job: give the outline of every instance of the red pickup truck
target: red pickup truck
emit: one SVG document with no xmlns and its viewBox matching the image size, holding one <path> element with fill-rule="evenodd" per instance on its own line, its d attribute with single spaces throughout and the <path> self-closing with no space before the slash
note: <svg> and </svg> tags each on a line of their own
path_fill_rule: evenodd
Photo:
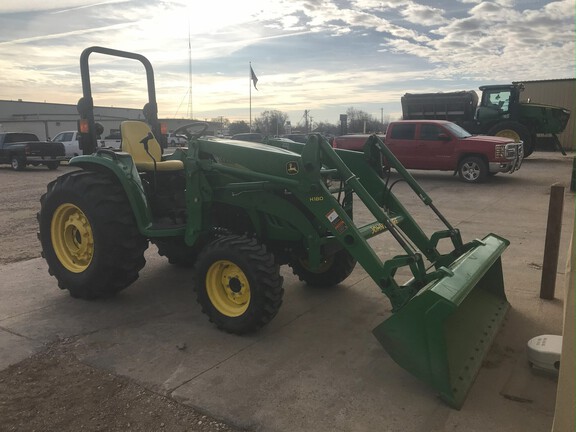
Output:
<svg viewBox="0 0 576 432">
<path fill-rule="evenodd" d="M 438 120 L 406 120 L 390 122 L 385 136 L 380 136 L 385 144 L 406 168 L 411 169 L 452 171 L 459 174 L 460 179 L 466 182 L 473 183 L 482 182 L 489 175 L 493 175 L 500 172 L 511 173 L 520 168 L 523 158 L 523 142 L 517 143 L 512 139 L 490 136 L 476 135 L 475 137 L 459 126 L 451 122 Z M 362 151 L 368 135 L 346 135 L 335 137 L 332 144 L 334 148 Z"/>
</svg>

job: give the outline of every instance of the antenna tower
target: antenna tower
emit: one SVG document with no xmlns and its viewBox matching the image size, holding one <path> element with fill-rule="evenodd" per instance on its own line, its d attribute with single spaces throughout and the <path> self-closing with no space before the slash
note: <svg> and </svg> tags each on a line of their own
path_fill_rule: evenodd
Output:
<svg viewBox="0 0 576 432">
<path fill-rule="evenodd" d="M 189 62 L 189 71 L 188 69 L 189 74 L 188 105 L 187 117 L 191 120 L 193 119 L 193 111 L 192 88 L 192 64 L 191 47 L 190 24 L 189 22 L 188 46 Z"/>
</svg>

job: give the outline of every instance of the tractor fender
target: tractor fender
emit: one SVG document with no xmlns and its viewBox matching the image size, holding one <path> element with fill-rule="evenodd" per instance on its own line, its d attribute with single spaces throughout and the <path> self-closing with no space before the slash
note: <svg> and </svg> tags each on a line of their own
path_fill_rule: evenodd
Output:
<svg viewBox="0 0 576 432">
<path fill-rule="evenodd" d="M 69 162 L 69 166 L 76 166 L 88 171 L 105 172 L 109 172 L 111 176 L 115 176 L 122 187 L 131 206 L 139 231 L 143 233 L 150 229 L 152 222 L 152 216 L 150 207 L 139 175 L 131 156 L 127 153 L 119 153 L 106 149 L 100 149 L 91 155 L 84 155 L 73 157 Z"/>
</svg>

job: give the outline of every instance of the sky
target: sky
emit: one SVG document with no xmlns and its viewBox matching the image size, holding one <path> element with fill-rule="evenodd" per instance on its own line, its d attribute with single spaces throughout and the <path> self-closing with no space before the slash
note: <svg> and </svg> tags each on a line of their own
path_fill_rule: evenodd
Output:
<svg viewBox="0 0 576 432">
<path fill-rule="evenodd" d="M 407 92 L 427 92 L 477 89 L 481 85 L 521 81 L 575 78 L 575 0 L 445 0 L 207 0 L 200 1 L 168 0 L 0 0 L 0 99 L 75 104 L 81 96 L 79 56 L 86 47 L 99 46 L 143 54 L 154 66 L 159 117 L 209 119 L 223 117 L 233 121 L 256 119 L 265 109 L 286 112 L 293 126 L 303 122 L 305 110 L 314 122 L 339 123 L 339 116 L 351 107 L 387 120 L 401 117 L 400 97 Z M 94 53 L 90 57 L 90 69 L 95 105 L 142 108 L 147 98 L 144 68 L 137 62 Z M 250 83 L 250 63 L 258 79 L 257 90 Z"/>
</svg>

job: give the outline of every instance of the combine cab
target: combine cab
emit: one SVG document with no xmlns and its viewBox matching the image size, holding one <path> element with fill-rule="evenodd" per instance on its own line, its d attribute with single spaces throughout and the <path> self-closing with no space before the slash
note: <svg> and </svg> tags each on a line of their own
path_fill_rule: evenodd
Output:
<svg viewBox="0 0 576 432">
<path fill-rule="evenodd" d="M 133 283 L 145 263 L 144 252 L 151 241 L 172 264 L 193 267 L 193 285 L 203 311 L 218 328 L 238 334 L 256 331 L 274 318 L 282 302 L 283 290 L 279 267 L 288 264 L 304 283 L 329 286 L 345 281 L 359 262 L 392 305 L 393 315 L 374 329 L 374 335 L 398 364 L 431 385 L 452 407 L 460 408 L 509 306 L 504 293 L 500 256 L 509 242 L 491 233 L 482 239 L 464 242 L 459 231 L 444 218 L 432 201 L 376 135 L 367 140 L 363 153 L 334 149 L 320 135 L 311 135 L 305 144 L 280 139 L 261 143 L 202 137 L 204 124 L 189 124 L 174 132 L 187 134 L 188 146 L 164 156 L 159 141 L 152 68 L 144 56 L 98 47 L 86 49 L 81 58 L 84 93 L 80 106 L 84 155 L 73 158 L 69 164 L 80 168 L 51 182 L 41 200 L 39 219 L 43 255 L 59 285 L 73 296 L 88 299 L 111 296 Z M 149 122 L 131 121 L 121 124 L 122 142 L 120 151 L 96 148 L 87 59 L 92 52 L 140 60 L 147 70 L 150 97 L 144 111 Z M 446 228 L 427 236 L 393 192 L 385 166 L 394 169 Z M 378 256 L 367 240 L 396 241 L 403 252 L 384 260 Z M 362 225 L 355 223 L 355 207 L 361 202 L 373 219 Z M 412 275 L 407 281 L 398 281 L 399 269 Z M 448 252 L 440 253 L 438 243 L 450 244 Z"/>
</svg>

